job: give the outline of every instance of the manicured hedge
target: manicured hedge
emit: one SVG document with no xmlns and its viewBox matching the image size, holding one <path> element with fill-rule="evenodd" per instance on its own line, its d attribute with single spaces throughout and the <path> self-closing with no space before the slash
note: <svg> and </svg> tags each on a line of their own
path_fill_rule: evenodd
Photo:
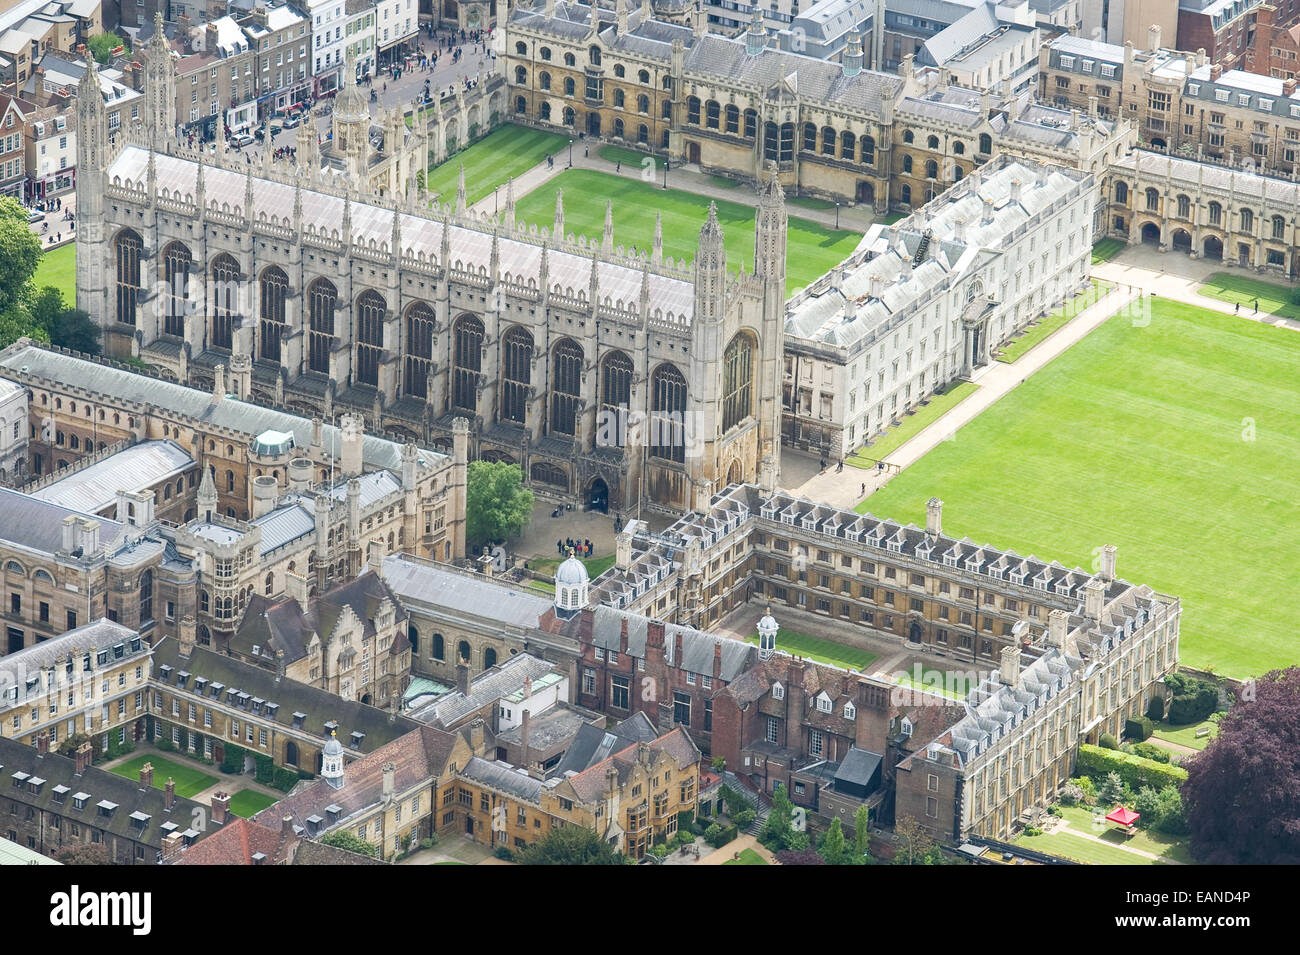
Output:
<svg viewBox="0 0 1300 955">
<path fill-rule="evenodd" d="M 1077 765 L 1077 773 L 1102 781 L 1108 773 L 1116 772 L 1123 782 L 1135 790 L 1143 786 L 1150 786 L 1160 789 L 1170 785 L 1177 787 L 1187 779 L 1187 772 L 1182 768 L 1133 755 L 1088 744 L 1080 744 Z"/>
<path fill-rule="evenodd" d="M 1127 718 L 1125 726 L 1125 738 L 1139 742 L 1143 742 L 1150 737 L 1154 729 L 1153 721 L 1148 717 Z"/>
</svg>

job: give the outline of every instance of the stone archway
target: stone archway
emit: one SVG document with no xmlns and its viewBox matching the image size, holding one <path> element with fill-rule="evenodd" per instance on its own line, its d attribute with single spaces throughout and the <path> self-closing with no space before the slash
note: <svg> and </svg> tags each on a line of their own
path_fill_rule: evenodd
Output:
<svg viewBox="0 0 1300 955">
<path fill-rule="evenodd" d="M 1159 245 L 1161 238 L 1161 232 L 1159 226 L 1152 222 L 1146 222 L 1141 227 L 1141 241 L 1145 244 L 1152 244 Z"/>
<path fill-rule="evenodd" d="M 1174 250 L 1185 252 L 1192 252 L 1192 239 L 1190 233 L 1181 228 L 1174 231 L 1171 238 L 1171 245 Z"/>
<path fill-rule="evenodd" d="M 607 513 L 610 495 L 608 485 L 602 477 L 595 477 L 588 486 L 586 497 L 586 503 L 589 510 Z"/>
<path fill-rule="evenodd" d="M 1223 256 L 1223 241 L 1217 236 L 1211 235 L 1204 238 L 1203 245 L 1203 253 L 1205 258 L 1218 260 L 1222 260 Z"/>
</svg>

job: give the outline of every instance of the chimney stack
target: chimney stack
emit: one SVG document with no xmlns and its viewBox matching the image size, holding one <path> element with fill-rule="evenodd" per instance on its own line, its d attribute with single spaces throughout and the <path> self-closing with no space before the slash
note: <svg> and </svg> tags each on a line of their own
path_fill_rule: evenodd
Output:
<svg viewBox="0 0 1300 955">
<path fill-rule="evenodd" d="M 721 641 L 715 641 L 713 663 L 713 676 L 715 681 L 720 680 L 721 676 L 722 660 L 722 645 Z"/>
<path fill-rule="evenodd" d="M 1148 47 L 1151 52 L 1156 52 L 1161 48 L 1162 31 L 1160 26 L 1156 24 L 1152 24 L 1148 30 Z"/>
<path fill-rule="evenodd" d="M 196 619 L 191 615 L 184 615 L 179 622 L 178 631 L 178 650 L 181 657 L 186 659 L 190 657 L 196 644 Z"/>
<path fill-rule="evenodd" d="M 390 803 L 394 797 L 395 781 L 395 764 L 392 762 L 387 762 L 382 767 L 382 799 L 385 804 Z"/>
<path fill-rule="evenodd" d="M 309 589 L 306 578 L 293 572 L 286 572 L 285 577 L 284 591 L 286 596 L 297 601 L 302 609 L 306 610 L 309 599 L 308 593 Z"/>
<path fill-rule="evenodd" d="M 1115 545 L 1106 545 L 1101 548 L 1100 561 L 1100 575 L 1103 581 L 1108 583 L 1116 580 L 1116 559 L 1117 549 Z"/>
<path fill-rule="evenodd" d="M 212 797 L 211 804 L 211 815 L 213 823 L 217 825 L 222 825 L 226 822 L 229 809 L 230 799 L 230 794 L 223 792 L 219 792 Z"/>
<path fill-rule="evenodd" d="M 1021 198 L 1022 181 L 1018 178 L 1013 178 L 1010 184 L 1010 198 L 1012 202 L 1020 202 Z"/>
<path fill-rule="evenodd" d="M 49 753 L 49 742 L 48 735 L 42 733 L 36 738 L 37 756 L 42 758 Z"/>
<path fill-rule="evenodd" d="M 942 514 L 943 502 L 935 496 L 927 501 L 927 510 L 926 533 L 932 540 L 942 536 Z"/>
<path fill-rule="evenodd" d="M 1092 620 L 1100 622 L 1104 608 L 1105 598 L 1105 585 L 1099 578 L 1093 577 L 1085 586 L 1085 615 Z"/>
<path fill-rule="evenodd" d="M 456 665 L 457 685 L 458 691 L 464 696 L 468 696 L 470 689 L 470 670 L 467 661 L 462 660 Z"/>
<path fill-rule="evenodd" d="M 154 768 L 151 762 L 146 762 L 140 769 L 140 789 L 146 792 L 152 787 L 153 783 Z"/>
<path fill-rule="evenodd" d="M 1215 63 L 1210 65 L 1210 77 L 1212 81 L 1217 81 L 1222 78 L 1223 70 L 1222 65 L 1218 63 Z"/>
<path fill-rule="evenodd" d="M 74 753 L 75 771 L 77 775 L 82 775 L 91 764 L 93 756 L 93 749 L 90 743 L 87 741 L 78 746 Z"/>
<path fill-rule="evenodd" d="M 616 535 L 615 541 L 616 545 L 616 568 L 621 571 L 626 571 L 630 568 L 632 561 L 632 534 L 622 531 Z"/>
<path fill-rule="evenodd" d="M 521 714 L 521 739 L 520 766 L 527 771 L 530 771 L 529 748 L 530 724 L 530 714 L 529 710 L 524 708 Z"/>
<path fill-rule="evenodd" d="M 1060 609 L 1049 612 L 1047 642 L 1048 646 L 1063 649 L 1065 645 L 1069 616 L 1068 612 Z"/>
<path fill-rule="evenodd" d="M 1019 679 L 1021 650 L 1018 645 L 1004 647 L 1001 651 L 1001 663 L 999 675 L 1000 682 L 1009 686 L 1015 686 Z"/>
<path fill-rule="evenodd" d="M 173 778 L 169 777 L 164 786 L 164 810 L 170 812 L 174 805 L 175 799 L 175 783 Z"/>
<path fill-rule="evenodd" d="M 367 546 L 367 569 L 378 575 L 382 575 L 382 564 L 385 545 L 383 541 L 376 539 L 372 539 Z"/>
<path fill-rule="evenodd" d="M 166 836 L 163 840 L 162 852 L 163 856 L 162 860 L 163 864 L 171 864 L 178 860 L 181 854 L 183 847 L 183 839 L 180 831 L 173 831 Z"/>
</svg>

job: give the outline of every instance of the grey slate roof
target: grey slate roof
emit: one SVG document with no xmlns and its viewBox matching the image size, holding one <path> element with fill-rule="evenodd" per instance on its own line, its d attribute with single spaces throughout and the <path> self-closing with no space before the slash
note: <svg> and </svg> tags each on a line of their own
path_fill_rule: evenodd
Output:
<svg viewBox="0 0 1300 955">
<path fill-rule="evenodd" d="M 628 746 L 640 742 L 653 742 L 659 734 L 644 713 L 637 713 L 608 730 L 598 725 L 587 724 L 579 729 L 560 763 L 554 768 L 554 774 L 561 777 L 570 772 L 582 772 Z"/>
<path fill-rule="evenodd" d="M 87 673 L 83 668 L 83 655 L 108 649 L 112 664 L 119 665 L 135 657 L 146 658 L 151 651 L 137 632 L 105 618 L 101 618 L 60 635 L 6 655 L 0 670 L 0 711 L 21 703 L 27 696 L 26 680 L 50 669 L 61 686 L 69 682 L 81 683 Z M 33 690 L 33 697 L 45 696 L 43 678 Z M 65 669 L 70 657 L 73 667 L 70 677 Z M 121 656 L 113 656 L 113 649 L 121 644 Z M 17 693 L 13 702 L 9 698 L 15 686 Z"/>
<path fill-rule="evenodd" d="M 407 715 L 415 720 L 452 729 L 462 719 L 522 688 L 527 680 L 535 680 L 557 668 L 554 664 L 527 653 L 519 653 L 480 674 L 471 681 L 469 694 L 462 694 L 458 690 L 440 697 Z"/>
<path fill-rule="evenodd" d="M 866 787 L 881 765 L 882 755 L 851 746 L 834 775 L 835 781 Z"/>
<path fill-rule="evenodd" d="M 544 783 L 531 777 L 524 772 L 501 761 L 490 762 L 477 756 L 471 758 L 464 768 L 460 770 L 459 775 L 492 788 L 512 795 L 516 798 L 538 806 Z"/>
<path fill-rule="evenodd" d="M 540 751 L 551 749 L 575 738 L 583 726 L 596 722 L 603 725 L 605 718 L 600 714 L 561 703 L 529 719 L 529 748 Z M 496 737 L 498 744 L 522 745 L 522 724 L 498 733 Z"/>
<path fill-rule="evenodd" d="M 33 345 L 8 349 L 0 355 L 0 375 L 7 371 L 16 373 L 25 367 L 29 374 L 99 392 L 115 400 L 149 405 L 244 434 L 251 440 L 266 430 L 293 431 L 297 448 L 311 448 L 313 436 L 313 422 L 307 418 L 227 397 L 216 403 L 207 392 Z M 386 468 L 401 471 L 401 444 L 382 437 L 365 434 L 362 449 L 363 462 L 369 469 Z M 337 458 L 341 456 L 341 433 L 335 425 L 324 424 L 322 441 L 324 452 Z M 417 460 L 427 465 L 442 461 L 447 457 L 437 452 L 421 449 Z"/>
<path fill-rule="evenodd" d="M 96 513 L 115 503 L 118 490 L 137 491 L 149 488 L 168 478 L 177 476 L 195 465 L 194 459 L 178 445 L 169 440 L 150 440 L 129 447 L 31 492 L 31 496 L 47 502 L 89 513 Z"/>
<path fill-rule="evenodd" d="M 122 539 L 126 526 L 112 520 L 44 501 L 11 489 L 0 488 L 0 539 L 20 547 L 51 555 L 62 549 L 62 521 L 70 514 L 99 522 L 100 551 L 111 551 Z"/>
<path fill-rule="evenodd" d="M 352 700 L 346 700 L 323 689 L 280 677 L 273 672 L 197 646 L 188 659 L 180 657 L 177 641 L 167 636 L 155 644 L 153 682 L 176 688 L 176 674 L 185 670 L 192 675 L 183 692 L 196 693 L 195 680 L 200 677 L 207 679 L 206 694 L 213 683 L 223 684 L 223 702 L 228 691 L 233 689 L 278 705 L 273 716 L 263 712 L 259 718 L 287 727 L 292 727 L 294 711 L 305 713 L 302 732 L 326 739 L 325 723 L 338 722 L 338 738 L 349 741 L 354 730 L 366 734 L 359 748 L 361 752 L 369 752 L 419 726 L 402 715 L 391 721 L 386 711 Z"/>
<path fill-rule="evenodd" d="M 690 672 L 711 677 L 714 673 L 715 647 L 721 646 L 721 680 L 730 682 L 746 669 L 751 657 L 758 652 L 751 645 L 735 640 L 718 637 L 676 624 L 665 624 L 664 643 L 666 657 L 670 663 Z M 645 659 L 649 618 L 602 605 L 593 610 L 592 645 L 608 650 L 619 651 L 622 625 L 626 619 L 628 632 L 627 653 L 636 658 Z M 678 634 L 682 638 L 682 659 L 678 661 L 673 659 Z"/>
<path fill-rule="evenodd" d="M 554 607 L 553 601 L 482 577 L 463 574 L 405 555 L 389 555 L 383 559 L 383 574 L 389 585 L 404 603 L 432 605 L 456 613 L 463 613 L 520 628 L 536 628 L 541 617 Z"/>
</svg>

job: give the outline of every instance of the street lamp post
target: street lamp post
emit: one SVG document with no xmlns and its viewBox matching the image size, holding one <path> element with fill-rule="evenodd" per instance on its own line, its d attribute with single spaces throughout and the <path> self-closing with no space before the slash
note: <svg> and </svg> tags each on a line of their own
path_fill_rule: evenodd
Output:
<svg viewBox="0 0 1300 955">
<path fill-rule="evenodd" d="M 569 149 L 568 168 L 572 169 L 572 155 L 573 141 L 571 138 L 569 141 Z"/>
<path fill-rule="evenodd" d="M 835 207 L 835 228 L 838 232 L 839 226 L 839 216 L 840 206 L 839 202 L 836 202 Z"/>
<path fill-rule="evenodd" d="M 499 206 L 498 197 L 499 185 L 494 188 L 494 216 L 499 213 Z"/>
<path fill-rule="evenodd" d="M 668 189 L 667 178 L 670 165 L 670 161 L 667 159 L 665 159 L 664 164 L 664 176 L 663 189 L 666 190 Z"/>
</svg>

